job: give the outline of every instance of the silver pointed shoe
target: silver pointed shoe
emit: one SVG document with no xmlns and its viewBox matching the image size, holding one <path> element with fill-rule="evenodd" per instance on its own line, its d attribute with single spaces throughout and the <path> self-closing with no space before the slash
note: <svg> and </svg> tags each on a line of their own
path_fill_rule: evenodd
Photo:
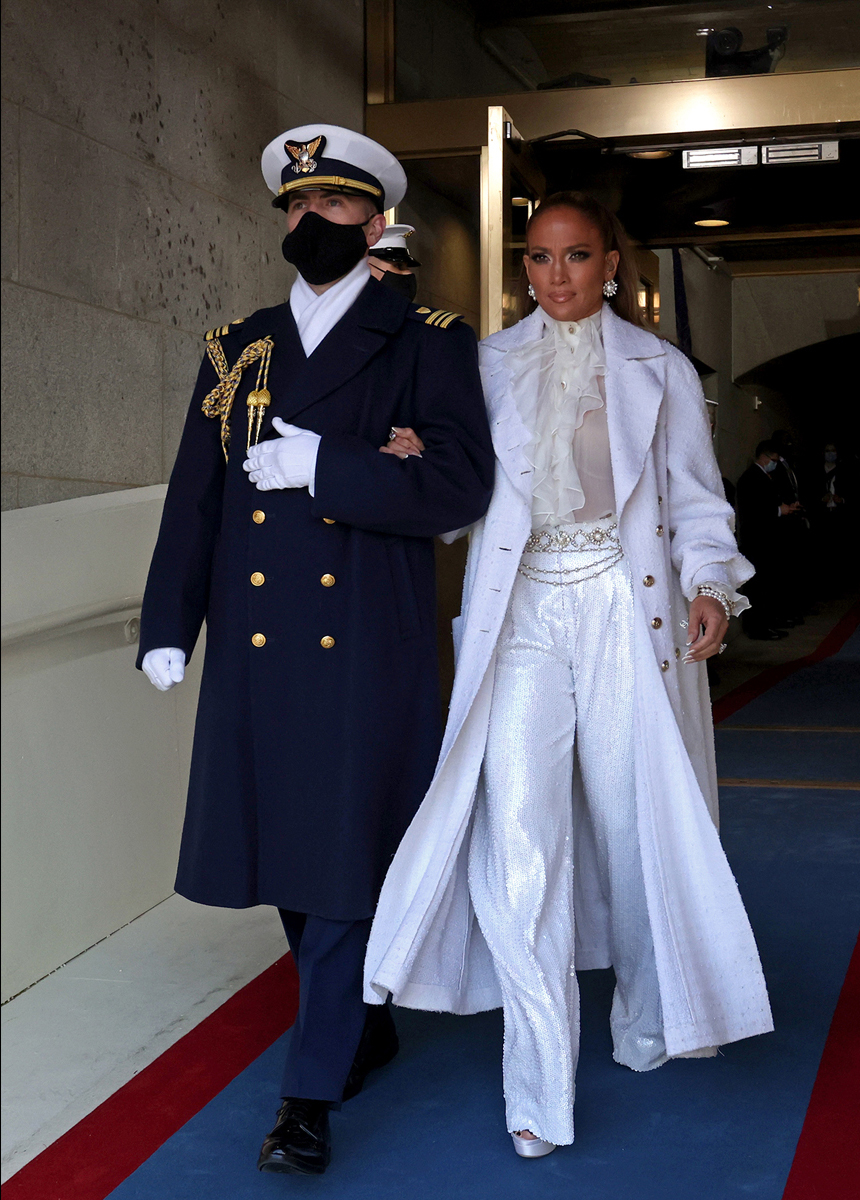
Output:
<svg viewBox="0 0 860 1200">
<path fill-rule="evenodd" d="M 525 1138 L 512 1131 L 511 1135 L 515 1151 L 519 1156 L 529 1158 L 546 1156 L 556 1149 L 556 1144 L 536 1138 Z"/>
</svg>

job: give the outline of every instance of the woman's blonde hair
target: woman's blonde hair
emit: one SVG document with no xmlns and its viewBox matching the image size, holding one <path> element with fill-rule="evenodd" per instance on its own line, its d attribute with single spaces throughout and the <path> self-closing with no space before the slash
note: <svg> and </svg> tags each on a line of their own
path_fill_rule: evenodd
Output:
<svg viewBox="0 0 860 1200">
<path fill-rule="evenodd" d="M 614 277 L 619 289 L 609 302 L 616 313 L 623 319 L 637 326 L 642 326 L 642 317 L 638 302 L 639 272 L 628 236 L 616 215 L 599 201 L 587 193 L 575 191 L 559 191 L 548 196 L 533 213 L 526 226 L 526 243 L 535 222 L 540 216 L 554 209 L 566 209 L 578 212 L 594 226 L 600 235 L 604 252 L 618 251 L 619 261 Z M 538 304 L 528 296 L 528 277 L 523 263 L 518 300 L 520 313 L 527 316 Z"/>
</svg>

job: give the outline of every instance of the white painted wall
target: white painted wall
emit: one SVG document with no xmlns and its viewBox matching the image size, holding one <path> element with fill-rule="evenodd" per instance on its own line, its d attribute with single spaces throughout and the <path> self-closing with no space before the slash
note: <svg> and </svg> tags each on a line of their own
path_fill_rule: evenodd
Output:
<svg viewBox="0 0 860 1200">
<path fill-rule="evenodd" d="M 166 487 L 155 486 L 53 503 L 2 513 L 3 705 L 2 757 L 4 788 L 2 854 L 3 1000 L 7 999 L 141 914 L 172 893 L 202 652 L 199 646 L 184 684 L 163 695 L 134 666 L 137 646 L 128 642 L 126 624 L 137 616 Z"/>
</svg>

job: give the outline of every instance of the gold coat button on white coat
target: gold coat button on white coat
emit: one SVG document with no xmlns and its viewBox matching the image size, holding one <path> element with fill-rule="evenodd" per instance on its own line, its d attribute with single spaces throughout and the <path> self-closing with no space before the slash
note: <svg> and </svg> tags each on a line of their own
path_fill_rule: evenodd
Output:
<svg viewBox="0 0 860 1200">
<path fill-rule="evenodd" d="M 661 628 L 663 623 L 661 618 L 656 617 L 652 619 L 651 624 L 652 628 L 657 629 Z"/>
<path fill-rule="evenodd" d="M 643 580 L 644 587 L 649 587 L 653 586 L 654 582 L 654 577 L 650 575 L 646 575 Z"/>
<path fill-rule="evenodd" d="M 252 514 L 252 519 L 254 523 L 261 524 L 266 520 L 266 514 L 261 510 L 255 510 Z"/>
<path fill-rule="evenodd" d="M 675 647 L 674 651 L 675 657 L 676 659 L 680 659 L 681 655 L 681 651 L 679 647 Z"/>
<path fill-rule="evenodd" d="M 658 537 L 663 537 L 664 529 L 663 525 L 658 525 L 656 528 L 656 533 Z"/>
<path fill-rule="evenodd" d="M 335 639 L 332 637 L 327 635 L 322 638 L 320 642 L 321 647 L 325 649 L 331 648 L 335 646 Z"/>
<path fill-rule="evenodd" d="M 661 670 L 664 672 L 668 671 L 670 667 L 670 663 L 669 660 L 664 660 L 661 664 Z"/>
<path fill-rule="evenodd" d="M 265 581 L 265 575 L 261 572 L 258 571 L 251 574 L 250 581 L 255 587 L 261 586 Z"/>
<path fill-rule="evenodd" d="M 323 518 L 324 523 L 328 524 L 332 524 L 336 523 L 334 519 L 327 518 Z"/>
<path fill-rule="evenodd" d="M 330 574 L 325 574 L 321 577 L 320 581 L 322 585 L 327 588 L 334 586 L 336 581 L 334 576 Z"/>
<path fill-rule="evenodd" d="M 260 648 L 266 644 L 266 637 L 261 633 L 255 633 L 251 639 L 252 643 L 255 647 Z"/>
</svg>

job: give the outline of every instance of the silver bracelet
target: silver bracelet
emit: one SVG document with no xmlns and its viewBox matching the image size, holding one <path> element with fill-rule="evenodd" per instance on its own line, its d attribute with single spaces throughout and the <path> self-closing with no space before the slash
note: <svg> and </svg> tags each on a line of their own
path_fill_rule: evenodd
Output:
<svg viewBox="0 0 860 1200">
<path fill-rule="evenodd" d="M 725 594 L 714 588 L 704 585 L 700 585 L 697 590 L 697 595 L 710 597 L 718 601 L 722 606 L 725 612 L 727 621 L 733 616 L 734 607 L 732 603 Z"/>
</svg>

